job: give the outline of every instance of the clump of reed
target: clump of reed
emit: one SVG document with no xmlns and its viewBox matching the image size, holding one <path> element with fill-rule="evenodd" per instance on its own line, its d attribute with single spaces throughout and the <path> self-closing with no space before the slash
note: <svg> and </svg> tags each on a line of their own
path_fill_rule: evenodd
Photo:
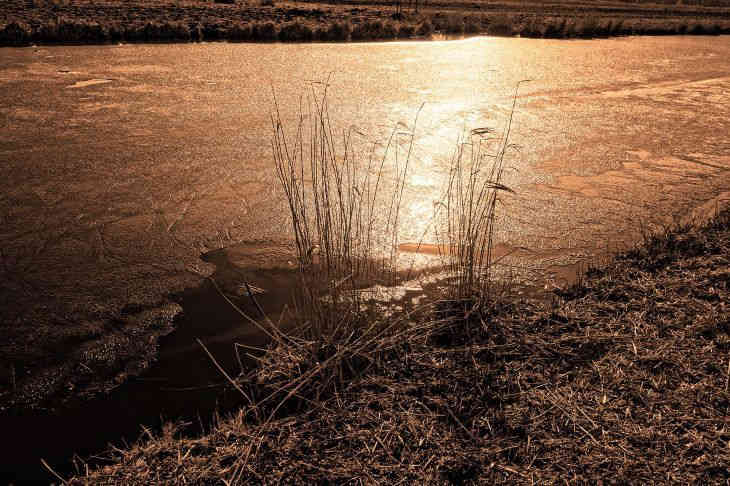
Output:
<svg viewBox="0 0 730 486">
<path fill-rule="evenodd" d="M 591 16 L 570 18 L 564 17 L 539 17 L 533 16 L 523 20 L 521 24 L 514 26 L 514 32 L 524 37 L 547 38 L 596 38 L 621 35 L 625 35 L 632 32 L 624 28 L 624 22 L 620 19 L 601 20 Z"/>
<path fill-rule="evenodd" d="M 538 38 L 543 37 L 543 32 L 541 23 L 536 16 L 526 17 L 521 25 L 519 29 L 519 35 L 522 37 L 534 38 Z"/>
<path fill-rule="evenodd" d="M 214 20 L 207 20 L 207 19 L 200 23 L 201 35 L 203 40 L 216 41 L 224 38 L 225 32 L 225 28 L 223 24 L 218 22 Z"/>
<path fill-rule="evenodd" d="M 267 320 L 259 326 L 271 336 L 271 345 L 259 359 L 260 366 L 244 377 L 256 414 L 267 409 L 272 417 L 286 403 L 286 410 L 314 402 L 339 391 L 356 377 L 377 365 L 397 346 L 410 339 L 426 339 L 430 335 L 453 333 L 452 322 L 468 323 L 463 315 L 488 308 L 492 294 L 490 267 L 500 193 L 511 190 L 502 183 L 512 119 L 511 115 L 502 135 L 488 129 L 471 130 L 465 139 L 459 140 L 449 168 L 441 213 L 436 215 L 437 237 L 451 281 L 445 296 L 448 302 L 434 317 L 415 325 L 406 314 L 394 317 L 369 304 L 366 289 L 376 284 L 394 285 L 398 279 L 398 240 L 401 204 L 414 145 L 414 134 L 418 114 L 411 128 L 400 124 L 383 146 L 363 142 L 358 131 L 352 128 L 339 132 L 330 118 L 326 84 L 315 83 L 303 98 L 295 128 L 287 130 L 277 103 L 272 116 L 272 144 L 276 173 L 287 201 L 298 265 L 298 280 L 289 317 L 295 324 L 291 333 L 282 332 L 280 325 Z"/>
<path fill-rule="evenodd" d="M 300 112 L 296 132 L 288 137 L 278 107 L 272 120 L 273 134 L 272 146 L 277 174 L 288 202 L 300 271 L 303 278 L 315 278 L 327 283 L 328 301 L 350 305 L 350 296 L 342 300 L 340 289 L 356 290 L 360 285 L 378 282 L 393 283 L 397 269 L 397 234 L 400 206 L 413 146 L 413 132 L 400 127 L 392 133 L 386 145 L 379 152 L 375 143 L 366 150 L 354 140 L 362 134 L 352 127 L 342 133 L 336 133 L 330 117 L 326 85 L 319 98 L 314 87 L 307 94 L 306 111 Z M 326 329 L 329 324 L 318 321 L 318 334 Z"/>
<path fill-rule="evenodd" d="M 278 106 L 272 116 L 272 143 L 276 172 L 288 204 L 297 256 L 299 284 L 293 298 L 292 318 L 296 323 L 296 331 L 290 335 L 281 332 L 278 326 L 268 322 L 272 344 L 261 359 L 261 366 L 242 381 L 256 384 L 258 411 L 268 403 L 276 403 L 272 415 L 285 403 L 307 403 L 339 389 L 349 379 L 375 364 L 394 338 L 401 323 L 396 319 L 386 319 L 366 305 L 363 289 L 376 283 L 392 284 L 397 277 L 397 241 L 400 207 L 413 144 L 413 131 L 398 127 L 383 148 L 374 144 L 367 150 L 360 150 L 359 133 L 353 128 L 338 133 L 330 119 L 326 83 L 320 94 L 314 84 L 305 98 L 293 133 L 287 131 Z"/>
<path fill-rule="evenodd" d="M 396 23 L 391 21 L 371 20 L 367 20 L 356 24 L 350 29 L 350 39 L 355 41 L 376 40 L 387 40 L 399 38 L 403 39 L 407 39 L 416 35 L 427 37 L 433 33 L 433 27 L 427 19 L 422 24 L 406 23 Z"/>
<path fill-rule="evenodd" d="M 512 147 L 509 138 L 517 96 L 515 91 L 512 109 L 504 132 L 500 135 L 490 128 L 473 129 L 461 138 L 451 160 L 446 193 L 443 208 L 442 221 L 436 225 L 440 249 L 445 252 L 446 261 L 452 280 L 448 293 L 452 300 L 466 303 L 471 309 L 482 308 L 491 301 L 493 280 L 490 273 L 493 262 L 493 251 L 497 212 L 501 192 L 514 192 L 502 182 L 505 166 L 505 156 Z"/>
<path fill-rule="evenodd" d="M 164 21 L 166 22 L 149 21 L 141 23 L 135 23 L 126 25 L 116 22 L 103 26 L 104 34 L 95 33 L 88 28 L 75 22 L 66 22 L 59 24 L 56 33 L 58 42 L 90 42 L 94 40 L 140 42 L 186 42 L 199 39 L 198 34 L 192 30 L 188 24 L 182 22 Z"/>
<path fill-rule="evenodd" d="M 148 22 L 143 29 L 143 33 L 145 40 L 152 41 L 160 41 L 164 42 L 177 41 L 190 41 L 192 36 L 189 26 L 182 22 L 167 21 L 158 23 Z M 206 24 L 202 35 L 208 37 L 220 36 L 220 29 L 215 25 Z"/>
</svg>

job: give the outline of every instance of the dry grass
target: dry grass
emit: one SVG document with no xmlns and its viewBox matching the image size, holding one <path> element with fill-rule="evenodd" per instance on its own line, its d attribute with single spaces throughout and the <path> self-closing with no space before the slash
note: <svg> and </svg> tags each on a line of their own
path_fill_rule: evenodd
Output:
<svg viewBox="0 0 730 486">
<path fill-rule="evenodd" d="M 385 315 L 369 304 L 364 290 L 374 284 L 395 285 L 398 280 L 398 242 L 400 209 L 412 154 L 418 114 L 410 127 L 398 126 L 381 149 L 375 143 L 367 151 L 355 140 L 360 134 L 353 127 L 341 134 L 334 131 L 327 100 L 327 83 L 315 83 L 301 104 L 299 119 L 293 133 L 287 134 L 277 105 L 272 121 L 274 137 L 272 143 L 276 170 L 289 206 L 299 265 L 299 284 L 295 293 L 291 319 L 297 323 L 295 334 L 284 335 L 270 322 L 269 327 L 276 330 L 273 344 L 259 360 L 261 366 L 242 380 L 253 386 L 251 394 L 277 404 L 271 412 L 271 417 L 288 401 L 287 408 L 302 408 L 338 392 L 373 366 L 378 366 L 397 340 L 410 336 L 409 314 L 395 318 Z M 441 231 L 436 235 L 450 280 L 446 297 L 449 304 L 441 306 L 439 327 L 452 321 L 455 314 L 480 312 L 491 303 L 490 273 L 495 221 L 500 192 L 511 190 L 501 183 L 512 120 L 512 113 L 503 134 L 485 128 L 472 130 L 465 141 L 459 141 L 448 174 L 441 220 L 434 227 Z"/>
<path fill-rule="evenodd" d="M 434 33 L 457 35 L 484 34 L 506 36 L 569 38 L 587 38 L 626 35 L 730 34 L 728 5 L 719 4 L 713 7 L 679 5 L 665 6 L 644 3 L 622 4 L 613 2 L 585 3 L 564 0 L 557 4 L 504 2 L 499 4 L 445 0 L 416 9 L 414 3 L 399 6 L 385 2 L 363 2 L 350 6 L 337 3 L 312 2 L 305 6 L 300 3 L 241 1 L 228 4 L 214 2 L 171 0 L 66 0 L 62 1 L 22 0 L 6 0 L 0 8 L 0 45 L 25 45 L 33 43 L 178 42 L 223 40 L 262 42 L 280 41 L 290 42 L 406 39 L 416 35 L 427 38 Z"/>
<path fill-rule="evenodd" d="M 517 99 L 516 90 L 512 108 L 504 133 L 498 134 L 489 128 L 472 129 L 464 140 L 459 142 L 451 162 L 444 205 L 445 211 L 445 224 L 437 225 L 437 232 L 440 227 L 445 227 L 445 234 L 437 234 L 438 246 L 446 250 L 447 265 L 453 278 L 448 295 L 452 300 L 472 302 L 472 307 L 481 307 L 490 302 L 490 293 L 493 241 L 495 229 L 495 219 L 500 192 L 514 192 L 501 182 L 505 166 L 505 156 L 512 147 L 509 142 L 512 120 Z"/>
<path fill-rule="evenodd" d="M 172 426 L 159 437 L 114 452 L 113 464 L 72 480 L 74 484 L 144 484 L 150 481 L 235 484 L 268 483 L 310 484 L 322 482 L 456 484 L 480 482 L 517 484 L 614 481 L 620 483 L 725 484 L 730 477 L 727 420 L 730 404 L 730 321 L 730 209 L 703 228 L 680 227 L 651 238 L 635 250 L 622 254 L 604 269 L 589 271 L 580 285 L 563 290 L 549 304 L 510 300 L 490 308 L 491 313 L 464 318 L 470 333 L 453 332 L 453 325 L 413 315 L 412 330 L 393 341 L 379 363 L 337 393 L 296 414 L 263 423 L 241 412 L 221 422 L 210 434 L 198 439 L 176 438 Z"/>
<path fill-rule="evenodd" d="M 329 112 L 327 96 L 327 83 L 314 83 L 308 95 L 293 134 L 287 134 L 277 107 L 272 119 L 273 133 L 272 146 L 276 170 L 289 206 L 302 286 L 308 289 L 312 297 L 305 302 L 309 310 L 315 310 L 319 305 L 338 306 L 359 309 L 359 289 L 377 283 L 393 285 L 397 277 L 397 237 L 402 197 L 412 153 L 416 120 L 412 127 L 398 126 L 383 148 L 373 143 L 368 150 L 363 150 L 363 136 L 354 126 L 339 134 L 334 131 Z M 334 324 L 323 317 L 315 335 L 331 330 Z M 346 314 L 346 309 L 336 308 L 335 313 Z M 314 90 L 316 86 L 322 86 L 321 95 Z"/>
<path fill-rule="evenodd" d="M 259 360 L 260 366 L 240 380 L 250 387 L 255 402 L 254 412 L 274 414 L 286 403 L 286 409 L 308 406 L 336 393 L 351 380 L 373 366 L 401 329 L 398 319 L 386 319 L 369 307 L 362 290 L 374 284 L 392 285 L 397 280 L 397 238 L 401 202 L 412 151 L 414 127 L 400 127 L 392 133 L 385 147 L 362 150 L 357 130 L 352 128 L 342 133 L 335 132 L 329 113 L 326 83 L 315 83 L 303 100 L 298 122 L 292 133 L 287 133 L 277 106 L 272 118 L 273 137 L 272 146 L 277 174 L 289 205 L 294 240 L 296 244 L 299 280 L 290 315 L 295 324 L 293 333 L 284 335 L 274 323 L 268 323 L 273 339 L 271 346 Z"/>
</svg>

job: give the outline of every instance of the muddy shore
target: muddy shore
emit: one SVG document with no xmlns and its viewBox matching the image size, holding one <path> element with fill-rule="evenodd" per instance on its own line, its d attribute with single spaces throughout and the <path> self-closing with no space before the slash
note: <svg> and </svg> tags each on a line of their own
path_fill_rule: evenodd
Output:
<svg viewBox="0 0 730 486">
<path fill-rule="evenodd" d="M 420 38 L 427 38 L 435 34 L 456 35 L 487 34 L 491 35 L 556 38 L 587 38 L 629 35 L 730 34 L 730 5 L 720 0 L 711 6 L 608 2 L 596 3 L 565 2 L 553 4 L 497 2 L 468 2 L 448 1 L 398 4 L 387 2 L 241 2 L 221 3 L 194 1 L 185 2 L 138 0 L 126 2 L 83 0 L 7 0 L 0 9 L 0 46 L 61 43 L 158 42 L 235 41 L 260 42 L 357 41 Z"/>
</svg>

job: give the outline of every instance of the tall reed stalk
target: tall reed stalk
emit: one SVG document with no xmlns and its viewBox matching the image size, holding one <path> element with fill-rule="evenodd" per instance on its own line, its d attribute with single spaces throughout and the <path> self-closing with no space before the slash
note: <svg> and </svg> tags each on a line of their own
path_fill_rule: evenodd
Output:
<svg viewBox="0 0 730 486">
<path fill-rule="evenodd" d="M 394 284 L 397 274 L 397 254 L 399 214 L 413 146 L 413 130 L 393 130 L 385 146 L 364 144 L 355 128 L 338 131 L 330 118 L 326 83 L 313 83 L 300 102 L 299 113 L 294 130 L 288 134 L 275 96 L 272 117 L 272 147 L 277 175 L 285 194 L 290 213 L 296 249 L 300 282 L 295 292 L 292 312 L 299 329 L 275 342 L 260 359 L 262 365 L 243 380 L 264 384 L 269 394 L 256 402 L 257 407 L 269 403 L 278 403 L 271 412 L 271 417 L 287 402 L 312 404 L 323 395 L 335 392 L 353 376 L 361 373 L 378 360 L 383 348 L 402 322 L 364 311 L 363 289 L 376 283 Z"/>
<path fill-rule="evenodd" d="M 507 126 L 500 136 L 491 128 L 473 129 L 459 140 L 450 164 L 444 207 L 446 211 L 444 217 L 445 234 L 436 232 L 440 242 L 439 247 L 445 254 L 448 269 L 453 282 L 447 291 L 452 299 L 469 301 L 480 306 L 491 298 L 492 282 L 491 268 L 494 262 L 493 253 L 497 210 L 501 192 L 515 192 L 502 183 L 505 166 L 505 155 L 512 146 L 509 140 L 520 81 L 517 86 Z"/>
<path fill-rule="evenodd" d="M 272 146 L 277 175 L 288 202 L 304 295 L 301 303 L 309 321 L 307 325 L 319 339 L 324 334 L 334 335 L 348 327 L 344 323 L 361 307 L 360 288 L 378 282 L 393 284 L 397 269 L 397 240 L 400 208 L 413 145 L 413 131 L 393 131 L 385 147 L 380 151 L 374 143 L 369 150 L 362 150 L 358 131 L 351 127 L 340 132 L 335 129 L 330 118 L 326 83 L 319 94 L 314 83 L 300 104 L 298 120 L 293 134 L 286 133 L 278 103 L 272 115 Z"/>
</svg>

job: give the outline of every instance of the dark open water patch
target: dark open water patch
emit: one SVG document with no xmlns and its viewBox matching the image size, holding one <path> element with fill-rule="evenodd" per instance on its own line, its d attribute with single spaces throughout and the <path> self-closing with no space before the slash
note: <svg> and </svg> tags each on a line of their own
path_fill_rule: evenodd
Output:
<svg viewBox="0 0 730 486">
<path fill-rule="evenodd" d="M 265 336 L 246 320 L 229 304 L 210 280 L 205 280 L 201 285 L 174 297 L 184 310 L 175 321 L 175 331 L 161 339 L 158 359 L 145 373 L 126 382 L 107 395 L 88 401 L 81 400 L 54 411 L 18 411 L 0 416 L 0 427 L 7 442 L 0 460 L 0 483 L 36 481 L 46 483 L 56 479 L 41 465 L 41 457 L 62 476 L 67 477 L 75 470 L 74 458 L 103 465 L 109 444 L 120 446 L 134 442 L 144 434 L 143 426 L 156 433 L 166 421 L 180 420 L 188 424 L 183 432 L 192 435 L 200 434 L 211 425 L 215 412 L 225 413 L 240 405 L 243 398 L 230 386 L 195 339 L 201 339 L 220 365 L 235 377 L 241 370 L 233 345 L 237 342 L 257 346 L 265 344 Z M 258 311 L 248 296 L 236 291 L 245 279 L 255 288 L 268 289 L 256 297 L 264 311 L 273 315 L 280 311 L 290 292 L 294 281 L 294 270 L 285 268 L 269 269 L 263 272 L 233 266 L 227 259 L 225 251 L 219 250 L 205 255 L 203 259 L 218 265 L 213 277 L 222 292 L 235 301 L 243 311 L 256 318 Z"/>
</svg>

